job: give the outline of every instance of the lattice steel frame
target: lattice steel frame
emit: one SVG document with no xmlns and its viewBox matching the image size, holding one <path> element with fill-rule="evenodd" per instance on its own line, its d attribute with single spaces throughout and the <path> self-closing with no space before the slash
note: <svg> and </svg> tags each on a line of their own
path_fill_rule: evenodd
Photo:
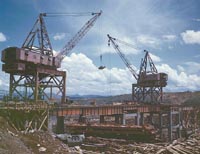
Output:
<svg viewBox="0 0 200 154">
<path fill-rule="evenodd" d="M 53 100 L 53 95 L 54 89 L 56 90 L 57 88 L 57 94 L 61 93 L 60 103 L 64 103 L 65 102 L 66 84 L 66 72 L 62 71 L 56 71 L 58 70 L 36 68 L 35 71 L 30 72 L 16 73 L 10 73 L 10 85 L 9 94 L 10 98 L 14 99 L 16 97 L 20 100 L 27 102 L 27 101 L 31 101 L 35 102 L 44 101 L 50 102 L 56 100 Z M 25 90 L 21 90 L 22 87 Z"/>
<path fill-rule="evenodd" d="M 154 86 L 148 87 L 144 86 L 140 86 L 136 84 L 132 84 L 132 97 L 133 101 L 142 102 L 159 103 L 161 103 L 163 99 L 163 87 L 158 87 Z"/>
</svg>

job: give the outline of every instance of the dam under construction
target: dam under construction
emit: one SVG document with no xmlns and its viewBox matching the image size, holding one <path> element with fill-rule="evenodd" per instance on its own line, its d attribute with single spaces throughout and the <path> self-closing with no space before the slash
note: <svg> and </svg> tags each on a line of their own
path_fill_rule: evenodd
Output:
<svg viewBox="0 0 200 154">
<path fill-rule="evenodd" d="M 11 123 L 14 128 L 19 131 L 40 130 L 48 130 L 58 134 L 70 133 L 73 134 L 85 134 L 86 137 L 91 136 L 96 136 L 110 138 L 124 139 L 142 142 L 145 141 L 151 142 L 162 141 L 166 141 L 171 142 L 179 138 L 184 138 L 198 130 L 199 126 L 199 114 L 200 108 L 196 106 L 172 105 L 143 105 L 139 104 L 115 105 L 74 105 L 60 106 L 58 107 L 53 105 L 39 104 L 35 105 L 21 104 L 8 104 L 1 107 L 1 116 L 6 117 L 9 123 Z"/>
<path fill-rule="evenodd" d="M 44 17 L 52 17 L 59 16 L 59 14 L 40 13 L 33 27 L 21 47 L 9 47 L 3 50 L 1 58 L 2 62 L 2 71 L 9 74 L 9 92 L 2 100 L 0 105 L 0 116 L 4 117 L 11 126 L 18 132 L 24 132 L 25 134 L 31 131 L 40 131 L 44 130 L 52 132 L 54 134 L 84 134 L 86 138 L 95 137 L 100 137 L 106 139 L 123 139 L 128 142 L 130 141 L 137 142 L 166 142 L 171 143 L 178 139 L 185 138 L 198 131 L 200 124 L 200 106 L 193 104 L 170 103 L 164 103 L 163 91 L 167 84 L 169 74 L 158 71 L 152 59 L 149 51 L 144 50 L 144 56 L 141 61 L 140 69 L 136 70 L 126 57 L 120 47 L 120 43 L 127 44 L 121 40 L 113 37 L 107 34 L 108 46 L 112 45 L 114 49 L 120 57 L 135 80 L 130 86 L 132 87 L 131 100 L 122 102 L 114 101 L 109 104 L 105 104 L 101 102 L 97 104 L 94 102 L 89 105 L 85 102 L 81 104 L 70 103 L 66 96 L 66 82 L 67 78 L 66 71 L 60 70 L 64 57 L 68 55 L 72 50 L 94 25 L 97 19 L 102 15 L 102 11 L 99 12 L 86 14 L 92 16 L 55 56 L 54 54 L 45 24 Z M 107 66 L 100 66 L 97 71 L 102 71 Z M 83 15 L 81 13 L 72 15 L 79 16 Z M 72 14 L 60 14 L 63 16 Z M 39 41 L 35 45 L 35 40 Z"/>
</svg>

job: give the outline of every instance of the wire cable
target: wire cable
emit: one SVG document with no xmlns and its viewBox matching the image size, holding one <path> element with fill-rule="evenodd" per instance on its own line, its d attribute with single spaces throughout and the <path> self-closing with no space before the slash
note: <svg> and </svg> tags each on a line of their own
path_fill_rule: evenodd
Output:
<svg viewBox="0 0 200 154">
<path fill-rule="evenodd" d="M 70 13 L 54 13 L 48 12 L 50 13 L 41 13 L 41 15 L 43 15 L 45 17 L 51 17 L 66 16 L 71 16 L 75 17 L 84 16 L 88 16 L 98 14 L 96 13 L 90 12 L 86 12 L 72 13 L 74 12 Z"/>
</svg>

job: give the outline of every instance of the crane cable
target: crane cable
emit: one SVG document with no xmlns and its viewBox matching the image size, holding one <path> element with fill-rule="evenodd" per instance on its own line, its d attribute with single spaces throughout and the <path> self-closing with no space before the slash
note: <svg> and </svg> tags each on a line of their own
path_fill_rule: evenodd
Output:
<svg viewBox="0 0 200 154">
<path fill-rule="evenodd" d="M 96 13 L 90 12 L 86 12 L 72 13 L 54 13 L 48 12 L 50 13 L 46 12 L 48 13 L 41 13 L 39 14 L 45 17 L 50 17 L 65 16 L 71 16 L 75 17 L 84 16 L 88 16 L 98 14 Z"/>
</svg>

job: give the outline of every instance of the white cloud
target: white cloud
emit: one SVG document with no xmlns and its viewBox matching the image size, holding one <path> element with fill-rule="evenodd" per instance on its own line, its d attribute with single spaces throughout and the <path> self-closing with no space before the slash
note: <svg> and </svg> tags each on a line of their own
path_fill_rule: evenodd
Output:
<svg viewBox="0 0 200 154">
<path fill-rule="evenodd" d="M 200 75 L 200 63 L 194 62 L 186 62 L 185 64 L 187 69 L 186 69 L 188 73 L 192 74 L 196 74 Z"/>
<path fill-rule="evenodd" d="M 174 46 L 169 45 L 168 48 L 170 50 L 174 49 Z"/>
<path fill-rule="evenodd" d="M 138 44 L 139 42 L 140 44 L 152 47 L 157 47 L 160 43 L 160 42 L 157 38 L 147 35 L 141 35 L 137 36 L 137 40 L 136 38 Z"/>
<path fill-rule="evenodd" d="M 66 34 L 64 33 L 56 33 L 54 37 L 53 35 L 53 39 L 56 40 L 61 40 L 65 38 Z"/>
<path fill-rule="evenodd" d="M 184 67 L 180 66 L 182 65 L 177 65 L 177 68 L 179 72 L 184 72 L 185 71 Z"/>
<path fill-rule="evenodd" d="M 188 44 L 200 44 L 200 31 L 188 30 L 184 31 L 186 32 L 181 33 L 182 38 L 185 43 Z"/>
<path fill-rule="evenodd" d="M 99 56 L 101 54 L 108 54 L 106 53 L 113 54 L 117 54 L 116 50 L 113 47 L 112 43 L 110 41 L 110 46 L 108 46 L 108 38 L 106 37 L 104 37 L 100 42 L 99 44 L 95 42 L 95 43 L 88 46 L 86 45 L 85 47 L 85 43 L 82 47 L 84 48 L 80 48 L 81 52 L 87 55 L 92 54 L 96 56 Z M 116 41 L 116 43 L 119 47 L 121 52 L 127 56 L 132 55 L 138 55 L 142 53 L 142 50 L 140 50 L 132 39 L 128 37 L 123 37 L 120 35 L 115 38 L 120 38 L 121 42 Z M 78 49 L 80 46 L 77 45 Z M 113 37 L 115 37 L 114 35 Z"/>
<path fill-rule="evenodd" d="M 170 91 L 179 91 L 183 89 L 192 90 L 199 90 L 200 86 L 200 76 L 199 76 L 196 74 L 190 74 L 184 71 L 181 71 L 180 73 L 175 69 L 174 69 L 167 64 L 161 64 L 163 65 L 158 65 L 157 68 L 159 72 L 164 72 L 168 74 L 168 86 L 165 88 L 168 89 Z"/>
<path fill-rule="evenodd" d="M 161 58 L 151 53 L 149 53 L 151 58 L 152 58 L 153 62 L 161 62 L 163 60 Z"/>
<path fill-rule="evenodd" d="M 141 53 L 141 51 L 137 45 L 135 39 L 136 38 L 133 38 L 129 35 L 127 35 L 116 30 L 116 27 L 112 26 L 114 25 L 107 26 L 107 23 L 105 23 L 106 29 L 101 29 L 101 31 L 98 30 L 92 30 L 96 32 L 95 36 L 97 43 L 93 44 L 95 45 L 91 44 L 89 46 L 89 50 L 93 49 L 92 50 L 102 53 L 116 53 L 115 49 L 113 47 L 111 42 L 110 41 L 110 46 L 108 46 L 108 36 L 107 38 L 108 31 L 111 37 L 116 38 L 115 42 L 119 47 L 124 54 L 131 55 L 136 55 Z M 95 27 L 93 28 L 95 29 Z"/>
<path fill-rule="evenodd" d="M 81 53 L 79 54 L 72 53 L 69 57 L 65 57 L 62 63 L 62 69 L 67 70 L 67 90 L 68 94 L 96 94 L 107 95 L 116 94 L 131 93 L 131 85 L 135 80 L 132 76 L 128 69 L 124 69 L 114 68 L 109 69 L 107 68 L 103 70 L 99 70 L 97 66 L 94 65 L 91 59 L 90 59 L 85 55 Z"/>
<path fill-rule="evenodd" d="M 192 20 L 195 21 L 200 22 L 200 19 L 197 18 L 195 19 Z"/>
<path fill-rule="evenodd" d="M 83 54 L 78 54 L 72 53 L 70 56 L 65 58 L 62 64 L 62 68 L 68 71 L 67 78 L 67 88 L 68 94 L 77 94 L 75 93 L 84 94 L 94 94 L 107 95 L 116 94 L 131 93 L 131 84 L 136 82 L 134 78 L 126 67 L 125 69 L 113 68 L 109 69 L 107 68 L 103 70 L 98 70 L 98 67 L 93 64 L 92 60 Z M 194 73 L 190 73 L 186 72 L 183 66 L 179 65 L 177 66 L 177 70 L 171 67 L 167 64 L 163 64 L 159 65 L 156 65 L 158 72 L 164 72 L 168 74 L 169 78 L 168 85 L 165 89 L 165 91 L 180 91 L 184 89 L 189 90 L 199 90 L 200 84 L 200 76 Z"/>
<path fill-rule="evenodd" d="M 1 32 L 0 33 L 0 42 L 3 42 L 7 40 L 5 35 Z"/>
<path fill-rule="evenodd" d="M 67 90 L 68 94 L 88 94 L 113 95 L 127 93 L 131 93 L 131 84 L 136 82 L 134 78 L 126 67 L 125 69 L 113 68 L 109 69 L 107 68 L 103 70 L 98 70 L 98 67 L 94 65 L 91 59 L 89 59 L 86 55 L 82 54 L 78 54 L 72 53 L 69 57 L 65 57 L 62 64 L 62 68 L 68 71 L 67 78 Z M 162 64 L 160 65 L 156 65 L 158 72 L 164 72 L 168 74 L 169 78 L 167 87 L 163 90 L 168 91 L 173 91 L 192 90 L 199 90 L 200 86 L 200 77 L 197 73 L 197 70 L 192 73 L 188 72 L 185 66 L 178 65 L 176 70 L 167 64 Z M 158 56 L 158 60 L 151 55 L 152 59 L 155 61 L 159 61 L 161 60 Z M 197 67 L 197 63 L 192 63 L 186 63 Z"/>
<path fill-rule="evenodd" d="M 196 55 L 193 57 L 198 58 L 200 57 L 200 55 Z"/>
<path fill-rule="evenodd" d="M 1 90 L 5 90 L 8 91 L 9 89 L 9 74 L 6 73 L 2 71 L 0 73 L 0 88 Z"/>
<path fill-rule="evenodd" d="M 136 55 L 140 53 L 141 53 L 141 52 L 136 45 L 136 43 L 132 40 L 130 39 L 132 38 L 126 37 L 121 37 L 123 38 L 119 40 L 121 40 L 121 43 L 118 43 L 117 41 L 118 46 L 119 44 L 120 49 L 123 49 L 123 53 L 126 54 L 132 54 Z"/>
<path fill-rule="evenodd" d="M 128 69 L 112 68 L 110 69 L 106 68 L 103 70 L 99 70 L 97 65 L 96 67 L 92 60 L 85 55 L 81 53 L 77 54 L 73 53 L 68 57 L 65 57 L 63 60 L 61 69 L 67 71 L 67 82 L 66 86 L 67 90 L 67 95 L 74 94 L 84 94 L 82 95 L 88 94 L 111 95 L 122 94 L 127 93 L 131 93 L 131 85 L 136 82 L 134 78 Z M 169 77 L 168 84 L 164 91 L 180 91 L 184 89 L 189 90 L 199 90 L 200 86 L 200 76 L 198 75 L 200 64 L 193 62 L 188 62 L 183 65 L 185 66 L 178 65 L 176 70 L 167 64 L 156 65 L 158 72 L 163 72 L 167 73 Z M 4 89 L 8 89 L 9 80 L 8 74 L 2 72 L 0 75 L 0 87 L 4 87 Z M 187 71 L 189 67 L 197 69 L 195 70 L 189 70 L 193 72 L 190 72 Z M 152 58 L 155 62 L 154 56 L 151 55 Z M 136 71 L 138 70 L 133 66 Z"/>
<path fill-rule="evenodd" d="M 162 37 L 163 39 L 168 41 L 172 41 L 176 40 L 177 36 L 176 38 L 176 35 L 163 35 Z"/>
</svg>

